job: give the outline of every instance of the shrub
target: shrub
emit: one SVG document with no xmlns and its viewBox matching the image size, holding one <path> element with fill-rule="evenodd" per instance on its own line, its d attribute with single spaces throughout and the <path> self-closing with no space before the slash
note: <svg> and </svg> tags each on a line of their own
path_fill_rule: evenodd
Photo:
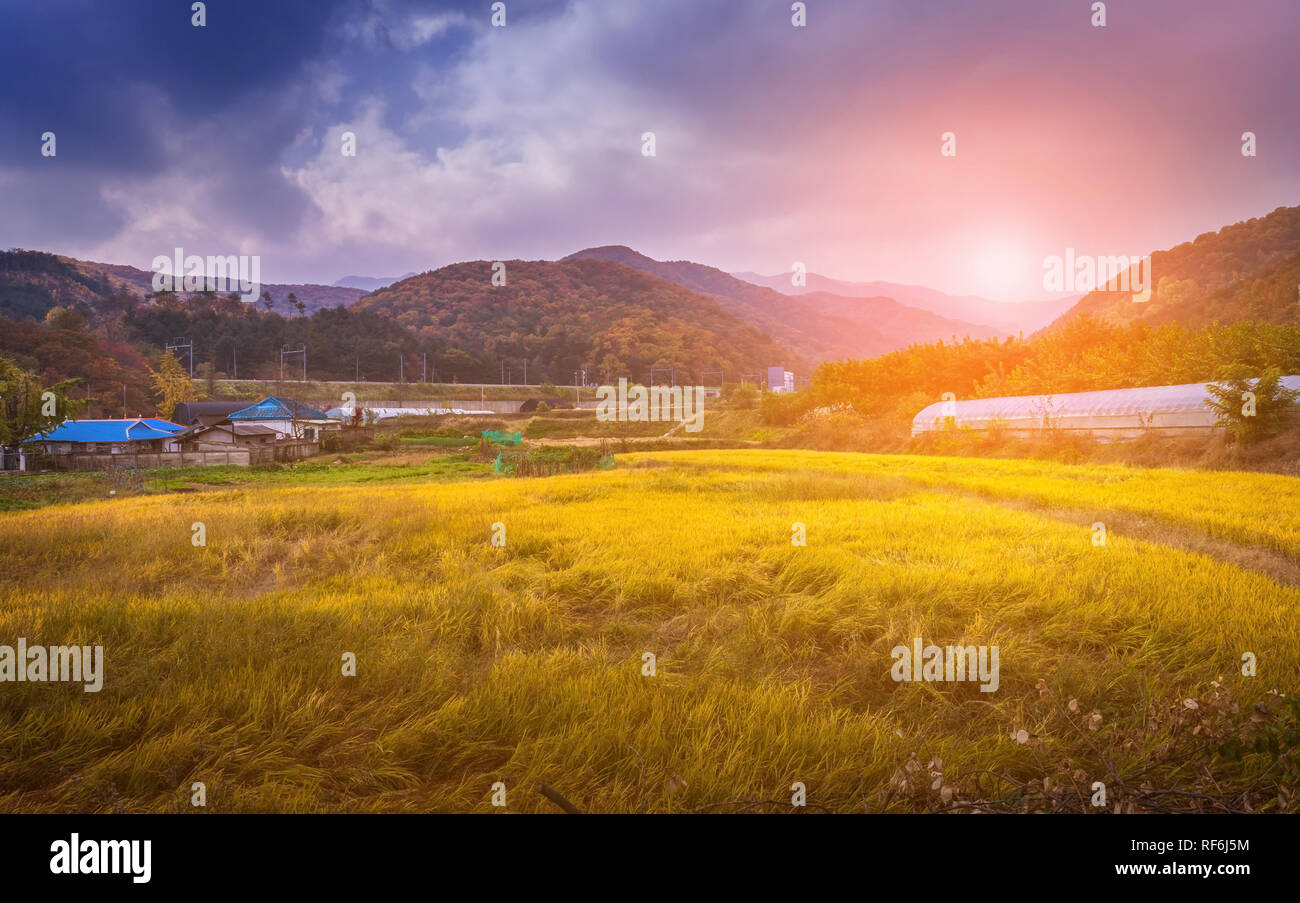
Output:
<svg viewBox="0 0 1300 903">
<path fill-rule="evenodd" d="M 1224 369 L 1224 375 L 1220 382 L 1206 387 L 1210 395 L 1206 402 L 1216 411 L 1216 422 L 1227 429 L 1229 436 L 1236 442 L 1250 444 L 1277 434 L 1285 426 L 1285 421 L 1294 411 L 1294 404 L 1300 392 L 1286 389 L 1280 382 L 1282 375 L 1278 367 L 1267 368 L 1260 377 L 1252 382 L 1248 375 L 1251 369 L 1243 365 L 1233 365 Z"/>
<path fill-rule="evenodd" d="M 753 385 L 732 385 L 728 397 L 731 402 L 737 409 L 746 410 L 753 409 L 759 398 L 759 392 Z"/>
<path fill-rule="evenodd" d="M 811 396 L 807 393 L 778 393 L 766 392 L 761 395 L 760 412 L 764 423 L 771 426 L 788 426 L 793 424 L 808 411 L 812 403 Z"/>
</svg>

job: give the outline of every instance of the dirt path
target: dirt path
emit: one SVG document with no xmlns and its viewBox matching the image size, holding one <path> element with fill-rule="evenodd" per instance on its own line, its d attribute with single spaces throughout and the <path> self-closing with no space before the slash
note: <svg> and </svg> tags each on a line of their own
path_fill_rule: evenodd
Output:
<svg viewBox="0 0 1300 903">
<path fill-rule="evenodd" d="M 954 487 L 942 487 L 942 491 L 1011 509 L 1035 514 L 1090 529 L 1094 522 L 1103 522 L 1108 535 L 1114 534 L 1204 555 L 1267 576 L 1280 583 L 1291 586 L 1300 586 L 1300 562 L 1278 551 L 1262 547 L 1246 545 L 1215 537 L 1150 517 L 1112 510 L 1099 511 L 1047 505 L 1026 500 L 996 497 Z"/>
</svg>

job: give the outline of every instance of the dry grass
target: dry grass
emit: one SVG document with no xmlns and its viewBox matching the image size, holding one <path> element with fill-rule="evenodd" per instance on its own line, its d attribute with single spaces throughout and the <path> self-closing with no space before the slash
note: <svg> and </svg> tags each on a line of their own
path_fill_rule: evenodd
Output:
<svg viewBox="0 0 1300 903">
<path fill-rule="evenodd" d="M 1025 790 L 1060 771 L 1107 782 L 1117 803 L 1159 809 L 1157 790 L 1212 795 L 1232 808 L 1291 809 L 1292 764 L 1266 749 L 1237 757 L 1153 712 L 1186 699 L 1208 700 L 1219 677 L 1246 721 L 1271 688 L 1290 690 L 1300 669 L 1300 592 L 1236 565 L 1117 533 L 1099 550 L 1085 527 L 998 504 L 1001 497 L 1146 513 L 1227 539 L 1295 553 L 1294 479 L 928 458 L 738 451 L 635 455 L 614 471 L 533 480 L 248 488 L 76 504 L 0 516 L 0 643 L 102 643 L 108 672 L 100 694 L 61 684 L 0 684 L 0 811 L 188 811 L 191 781 L 206 782 L 210 811 L 489 811 L 492 782 L 506 783 L 510 811 L 552 810 L 531 788 L 544 780 L 590 811 L 788 809 L 789 790 L 794 780 L 807 783 L 809 804 L 836 810 L 926 810 L 955 806 L 1071 808 L 1078 800 Z M 985 695 L 972 684 L 893 683 L 889 649 L 919 636 L 932 643 L 999 645 L 1002 688 Z M 1097 731 L 1070 715 L 1066 699 L 1102 716 Z M 1260 678 L 1239 676 L 1242 652 L 1258 656 Z M 340 675 L 342 653 L 357 653 L 357 677 Z M 207 524 L 207 548 L 191 545 L 193 522 Z M 790 544 L 794 521 L 807 524 L 807 547 Z M 489 544 L 494 521 L 507 527 L 505 548 Z M 642 676 L 644 652 L 657 655 L 657 676 Z"/>
</svg>

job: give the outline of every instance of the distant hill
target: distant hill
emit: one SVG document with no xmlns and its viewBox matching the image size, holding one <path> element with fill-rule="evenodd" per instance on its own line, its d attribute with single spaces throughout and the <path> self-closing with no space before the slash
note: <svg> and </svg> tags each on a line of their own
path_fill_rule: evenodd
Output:
<svg viewBox="0 0 1300 903">
<path fill-rule="evenodd" d="M 603 381 L 625 375 L 638 380 L 649 379 L 651 367 L 676 367 L 678 382 L 701 378 L 702 371 L 724 369 L 729 380 L 762 373 L 767 366 L 781 364 L 807 366 L 795 353 L 723 307 L 716 300 L 622 264 L 602 260 L 506 261 L 507 285 L 494 288 L 490 261 L 459 263 L 409 278 L 371 293 L 358 302 L 356 310 L 387 315 L 421 339 L 437 336 L 480 362 L 494 367 L 504 358 L 519 378 L 523 359 L 528 358 L 530 382 L 572 383 L 575 371 L 587 369 L 589 378 Z"/>
<path fill-rule="evenodd" d="M 904 305 L 963 321 L 993 327 L 1007 334 L 1022 332 L 1029 334 L 1050 324 L 1079 300 L 1079 295 L 1058 299 L 1014 303 L 998 301 L 977 296 L 953 296 L 927 287 L 886 282 L 854 282 L 838 280 L 814 273 L 807 273 L 804 286 L 793 285 L 791 272 L 770 276 L 749 272 L 731 274 L 737 278 L 790 295 L 801 295 L 823 292 L 852 297 L 888 297 Z"/>
<path fill-rule="evenodd" d="M 965 337 L 984 338 L 998 336 L 997 329 L 938 316 L 930 312 L 907 307 L 888 297 L 854 298 L 822 292 L 795 297 L 739 279 L 716 268 L 688 261 L 657 261 L 625 246 L 602 246 L 576 252 L 563 260 L 606 260 L 623 264 L 715 298 L 723 307 L 799 353 L 803 358 L 816 363 L 835 359 L 872 357 L 916 343 Z"/>
<path fill-rule="evenodd" d="M 1264 217 L 1247 220 L 1199 236 L 1194 240 L 1151 254 L 1152 297 L 1146 302 L 1134 302 L 1132 292 L 1102 290 L 1090 292 L 1065 314 L 1063 320 L 1087 314 L 1110 323 L 1176 323 L 1193 326 L 1251 320 L 1277 324 L 1300 323 L 1300 207 L 1280 207 Z"/>
<path fill-rule="evenodd" d="M 0 315 L 16 320 L 29 318 L 40 320 L 51 307 L 84 305 L 92 307 L 115 294 L 126 294 L 141 299 L 153 292 L 153 272 L 124 265 L 99 263 L 36 251 L 14 250 L 0 252 Z M 270 292 L 280 312 L 291 313 L 286 297 L 292 292 L 305 304 L 308 311 L 351 305 L 366 292 L 356 288 L 307 284 L 263 284 L 261 290 Z M 191 293 L 178 293 L 183 299 Z"/>
<path fill-rule="evenodd" d="M 349 275 L 333 283 L 333 287 L 339 287 L 359 289 L 368 292 L 414 276 L 415 272 L 409 272 L 401 276 L 395 277 L 373 277 Z"/>
<path fill-rule="evenodd" d="M 366 293 L 362 289 L 314 284 L 266 284 L 261 287 L 264 292 L 268 291 L 272 294 L 276 310 L 287 311 L 287 295 L 292 292 L 304 303 L 308 312 L 329 308 L 350 307 Z"/>
</svg>

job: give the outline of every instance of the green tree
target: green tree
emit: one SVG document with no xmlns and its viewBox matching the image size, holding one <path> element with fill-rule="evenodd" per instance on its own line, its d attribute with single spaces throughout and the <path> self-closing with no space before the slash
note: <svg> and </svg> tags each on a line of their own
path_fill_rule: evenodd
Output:
<svg viewBox="0 0 1300 903">
<path fill-rule="evenodd" d="M 161 359 L 157 370 L 150 369 L 155 394 L 159 400 L 157 416 L 166 419 L 170 418 L 177 404 L 196 400 L 197 396 L 195 391 L 193 382 L 172 353 L 168 351 Z"/>
<path fill-rule="evenodd" d="M 1216 411 L 1216 421 L 1227 429 L 1233 439 L 1244 444 L 1261 440 L 1275 434 L 1282 429 L 1286 417 L 1292 413 L 1299 392 L 1281 386 L 1282 371 L 1276 367 L 1268 367 L 1258 379 L 1252 381 L 1249 376 L 1251 368 L 1242 364 L 1235 364 L 1225 368 L 1221 381 L 1206 387 L 1210 395 L 1206 402 Z"/>
<path fill-rule="evenodd" d="M 11 360 L 0 357 L 0 446 L 14 446 L 56 427 L 64 420 L 75 416 L 84 407 L 85 401 L 73 401 L 67 394 L 78 381 L 74 379 L 65 380 L 45 389 L 35 374 L 21 368 Z"/>
<path fill-rule="evenodd" d="M 52 328 L 77 332 L 82 330 L 85 325 L 85 318 L 79 311 L 59 306 L 54 306 L 45 314 L 44 323 Z"/>
</svg>

